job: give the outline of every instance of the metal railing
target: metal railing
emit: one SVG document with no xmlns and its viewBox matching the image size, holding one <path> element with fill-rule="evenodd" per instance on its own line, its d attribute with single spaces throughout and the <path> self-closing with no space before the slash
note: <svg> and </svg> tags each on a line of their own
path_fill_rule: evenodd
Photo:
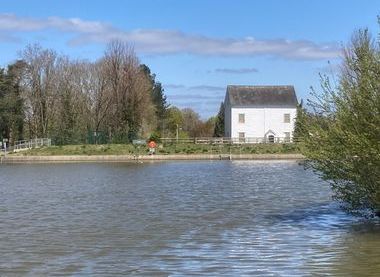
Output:
<svg viewBox="0 0 380 277">
<path fill-rule="evenodd" d="M 17 141 L 11 146 L 7 149 L 10 153 L 10 151 L 17 152 L 30 149 L 43 147 L 44 146 L 51 146 L 51 139 L 49 138 L 34 138 L 36 139 L 27 140 L 23 140 Z"/>
</svg>

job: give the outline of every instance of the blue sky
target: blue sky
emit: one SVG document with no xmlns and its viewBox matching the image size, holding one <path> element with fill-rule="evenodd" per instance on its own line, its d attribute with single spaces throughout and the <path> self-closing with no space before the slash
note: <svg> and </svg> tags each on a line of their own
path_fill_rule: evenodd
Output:
<svg viewBox="0 0 380 277">
<path fill-rule="evenodd" d="M 368 27 L 376 37 L 378 32 L 377 16 L 380 12 L 380 1 L 328 1 L 324 0 L 314 1 L 245 1 L 201 0 L 183 1 L 175 0 L 161 1 L 157 0 L 143 1 L 28 1 L 24 1 L 1 1 L 0 12 L 0 65 L 5 66 L 16 59 L 20 50 L 30 43 L 38 43 L 74 58 L 95 60 L 102 55 L 106 44 L 109 40 L 116 39 L 127 41 L 133 45 L 142 63 L 147 64 L 163 84 L 169 102 L 182 108 L 191 107 L 206 118 L 216 113 L 222 100 L 227 84 L 260 85 L 294 85 L 299 99 L 308 97 L 311 85 L 317 87 L 319 82 L 318 72 L 326 73 L 333 71 L 340 62 L 342 45 L 346 44 L 355 29 Z"/>
</svg>

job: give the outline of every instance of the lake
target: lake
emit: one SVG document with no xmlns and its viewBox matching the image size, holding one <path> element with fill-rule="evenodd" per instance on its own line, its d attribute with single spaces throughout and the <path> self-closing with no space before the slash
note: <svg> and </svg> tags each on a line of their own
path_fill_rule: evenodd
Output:
<svg viewBox="0 0 380 277">
<path fill-rule="evenodd" d="M 380 269 L 380 221 L 363 219 L 345 214 L 331 198 L 331 192 L 328 184 L 320 180 L 313 172 L 304 170 L 296 161 L 179 161 L 173 162 L 102 164 L 98 163 L 11 165 L 0 165 L 0 276 L 308 276 L 312 275 L 335 276 L 378 276 Z"/>
</svg>

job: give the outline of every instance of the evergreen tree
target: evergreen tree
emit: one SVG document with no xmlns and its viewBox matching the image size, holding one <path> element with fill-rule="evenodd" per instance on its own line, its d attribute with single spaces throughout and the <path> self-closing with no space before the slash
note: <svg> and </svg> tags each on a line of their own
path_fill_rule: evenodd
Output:
<svg viewBox="0 0 380 277">
<path fill-rule="evenodd" d="M 8 88 L 6 84 L 6 80 L 5 73 L 3 68 L 1 68 L 0 71 L 0 141 L 4 138 L 8 138 L 9 134 L 9 130 L 8 126 L 9 126 L 7 117 L 6 116 L 7 111 L 6 110 L 6 98 L 5 98 L 8 92 Z"/>
<path fill-rule="evenodd" d="M 23 139 L 23 124 L 24 119 L 23 102 L 21 95 L 20 82 L 22 71 L 25 64 L 21 61 L 17 61 L 17 62 L 8 66 L 7 71 L 0 69 L 0 139 L 5 138 L 9 139 L 9 142 L 12 143 L 17 140 Z"/>
<path fill-rule="evenodd" d="M 152 74 L 150 69 L 147 65 L 143 64 L 140 67 L 149 80 L 151 84 L 152 89 L 151 90 L 151 96 L 153 104 L 155 108 L 155 113 L 157 120 L 157 130 L 160 134 L 161 133 L 165 127 L 164 125 L 165 125 L 167 117 L 167 111 L 169 107 L 169 105 L 167 102 L 166 95 L 164 94 L 164 90 L 161 83 L 157 81 L 156 82 L 156 78 L 155 74 Z"/>
<path fill-rule="evenodd" d="M 155 81 L 154 84 L 152 92 L 152 96 L 153 104 L 155 105 L 157 118 L 160 119 L 161 119 L 165 118 L 166 112 L 169 106 L 167 103 L 166 98 L 166 96 L 164 94 L 164 90 L 161 83 Z M 161 128 L 161 126 L 158 127 Z"/>
<path fill-rule="evenodd" d="M 224 123 L 225 117 L 225 109 L 224 102 L 221 102 L 220 108 L 216 119 L 214 131 L 214 137 L 224 137 L 224 131 L 225 127 Z"/>
</svg>

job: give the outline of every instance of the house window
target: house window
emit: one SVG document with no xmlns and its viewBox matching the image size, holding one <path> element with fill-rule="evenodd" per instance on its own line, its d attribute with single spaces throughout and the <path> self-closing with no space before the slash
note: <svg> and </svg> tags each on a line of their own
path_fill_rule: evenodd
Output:
<svg viewBox="0 0 380 277">
<path fill-rule="evenodd" d="M 274 134 L 273 136 L 272 134 L 268 136 L 268 142 L 270 143 L 274 143 L 275 139 Z"/>
<path fill-rule="evenodd" d="M 290 132 L 284 132 L 285 135 L 284 142 L 290 142 Z"/>
<path fill-rule="evenodd" d="M 239 134 L 239 142 L 242 142 L 240 143 L 245 142 L 245 134 L 246 133 L 242 132 L 237 133 Z"/>
<path fill-rule="evenodd" d="M 239 123 L 245 123 L 245 114 L 239 114 Z"/>
<path fill-rule="evenodd" d="M 291 114 L 288 113 L 284 114 L 284 123 L 290 123 L 290 115 Z"/>
</svg>

